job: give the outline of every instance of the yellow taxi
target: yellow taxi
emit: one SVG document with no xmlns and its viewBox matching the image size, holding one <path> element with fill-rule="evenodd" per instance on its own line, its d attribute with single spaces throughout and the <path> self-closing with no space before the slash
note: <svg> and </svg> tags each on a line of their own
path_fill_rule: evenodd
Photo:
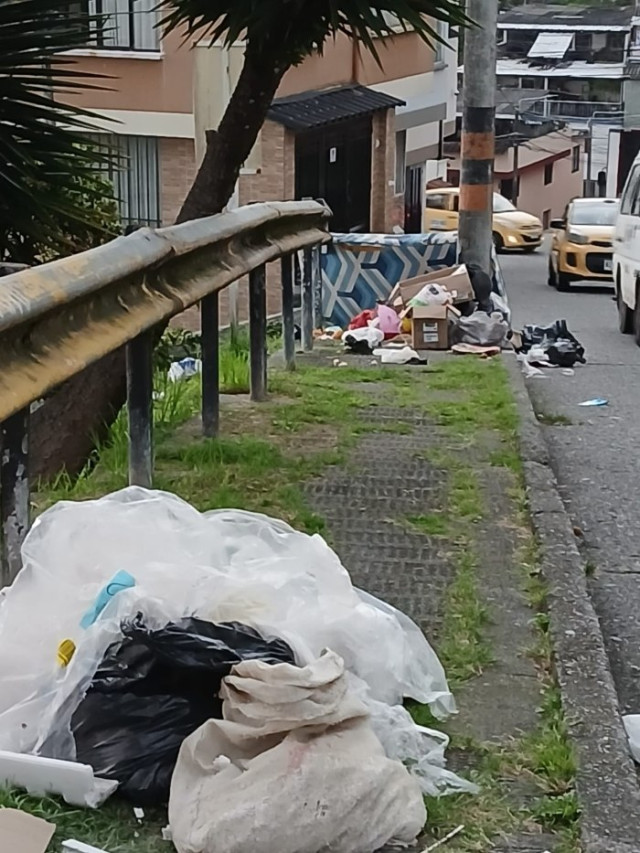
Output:
<svg viewBox="0 0 640 853">
<path fill-rule="evenodd" d="M 613 281 L 613 236 L 619 208 L 619 200 L 608 198 L 577 198 L 570 202 L 562 219 L 551 221 L 551 227 L 554 231 L 549 261 L 549 285 L 566 292 L 570 289 L 571 283 L 578 280 Z"/>
<path fill-rule="evenodd" d="M 509 201 L 498 193 L 494 193 L 493 202 L 493 239 L 497 251 L 510 250 L 520 250 L 526 252 L 533 252 L 541 246 L 543 237 L 543 225 L 537 217 L 519 210 Z M 456 187 L 426 190 L 426 206 L 424 218 L 424 231 L 449 231 L 458 229 L 460 189 Z"/>
</svg>

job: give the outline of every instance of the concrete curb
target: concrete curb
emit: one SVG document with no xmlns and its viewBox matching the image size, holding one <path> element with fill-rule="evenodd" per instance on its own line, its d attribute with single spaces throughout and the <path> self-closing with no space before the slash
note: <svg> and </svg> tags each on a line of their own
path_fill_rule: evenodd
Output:
<svg viewBox="0 0 640 853">
<path fill-rule="evenodd" d="M 559 493 L 548 450 L 519 366 L 514 359 L 505 358 L 519 413 L 519 442 L 531 519 L 540 547 L 543 574 L 549 585 L 548 609 L 556 672 L 571 736 L 578 760 L 576 786 L 582 812 L 581 833 L 585 853 L 638 853 L 640 849 L 640 788 L 620 716 L 617 696 L 598 620 L 588 592 L 584 561 L 578 549 L 572 525 Z"/>
</svg>

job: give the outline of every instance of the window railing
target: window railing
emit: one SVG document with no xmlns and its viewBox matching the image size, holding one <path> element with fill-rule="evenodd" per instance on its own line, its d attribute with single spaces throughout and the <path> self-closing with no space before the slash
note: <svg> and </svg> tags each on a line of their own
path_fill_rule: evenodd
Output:
<svg viewBox="0 0 640 853">
<path fill-rule="evenodd" d="M 155 52 L 159 50 L 160 35 L 157 27 L 158 17 L 156 0 L 76 0 L 73 4 L 74 11 L 86 14 L 86 29 L 87 47 L 109 50 L 141 51 Z"/>
</svg>

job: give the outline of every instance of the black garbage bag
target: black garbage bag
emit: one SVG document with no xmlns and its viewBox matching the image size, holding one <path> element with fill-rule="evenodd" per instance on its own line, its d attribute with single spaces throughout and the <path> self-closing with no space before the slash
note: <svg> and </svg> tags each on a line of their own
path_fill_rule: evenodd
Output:
<svg viewBox="0 0 640 853">
<path fill-rule="evenodd" d="M 546 326 L 529 325 L 525 326 L 521 334 L 522 341 L 520 351 L 526 353 L 534 346 L 540 346 L 546 353 L 551 365 L 565 367 L 572 367 L 577 363 L 586 364 L 584 347 L 568 329 L 566 320 L 557 320 L 553 324 Z"/>
<path fill-rule="evenodd" d="M 119 782 L 119 794 L 138 806 L 162 805 L 168 801 L 171 779 L 182 741 L 209 719 L 221 717 L 220 685 L 235 664 L 248 660 L 260 660 L 270 664 L 296 663 L 292 649 L 282 640 L 266 641 L 255 629 L 236 623 L 215 624 L 194 618 L 185 619 L 155 631 L 146 628 L 142 614 L 138 614 L 135 620 L 122 625 L 123 639 L 109 647 L 85 697 L 73 715 L 71 725 L 76 744 L 78 762 L 92 766 L 97 776 Z"/>
</svg>

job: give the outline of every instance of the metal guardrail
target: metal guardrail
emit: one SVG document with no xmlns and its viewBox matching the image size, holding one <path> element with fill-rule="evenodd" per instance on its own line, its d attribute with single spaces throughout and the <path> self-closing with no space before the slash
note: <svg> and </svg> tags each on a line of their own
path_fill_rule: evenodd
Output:
<svg viewBox="0 0 640 853">
<path fill-rule="evenodd" d="M 266 264 L 281 258 L 284 351 L 288 368 L 295 367 L 293 297 L 294 257 L 304 249 L 302 277 L 302 344 L 308 351 L 313 345 L 315 293 L 319 288 L 319 246 L 331 240 L 327 227 L 331 212 L 324 202 L 304 201 L 257 204 L 215 216 L 162 229 L 144 229 L 74 256 L 4 276 L 0 284 L 0 435 L 3 447 L 0 462 L 0 522 L 3 542 L 0 557 L 0 587 L 12 581 L 20 567 L 20 548 L 29 526 L 28 440 L 30 405 L 105 355 L 127 346 L 127 401 L 129 420 L 129 483 L 151 487 L 153 470 L 152 435 L 153 329 L 197 303 L 201 305 L 202 359 L 202 416 L 204 436 L 217 436 L 219 425 L 219 292 L 233 282 L 249 274 L 250 378 L 251 399 L 264 401 L 267 388 L 266 328 Z"/>
<path fill-rule="evenodd" d="M 605 113 L 610 113 L 617 119 L 623 107 L 620 103 L 609 102 L 562 100 L 547 98 L 531 103 L 526 112 L 547 118 L 576 119 L 586 120 L 592 117 L 597 113 L 602 115 L 602 121 L 606 120 Z"/>
</svg>

